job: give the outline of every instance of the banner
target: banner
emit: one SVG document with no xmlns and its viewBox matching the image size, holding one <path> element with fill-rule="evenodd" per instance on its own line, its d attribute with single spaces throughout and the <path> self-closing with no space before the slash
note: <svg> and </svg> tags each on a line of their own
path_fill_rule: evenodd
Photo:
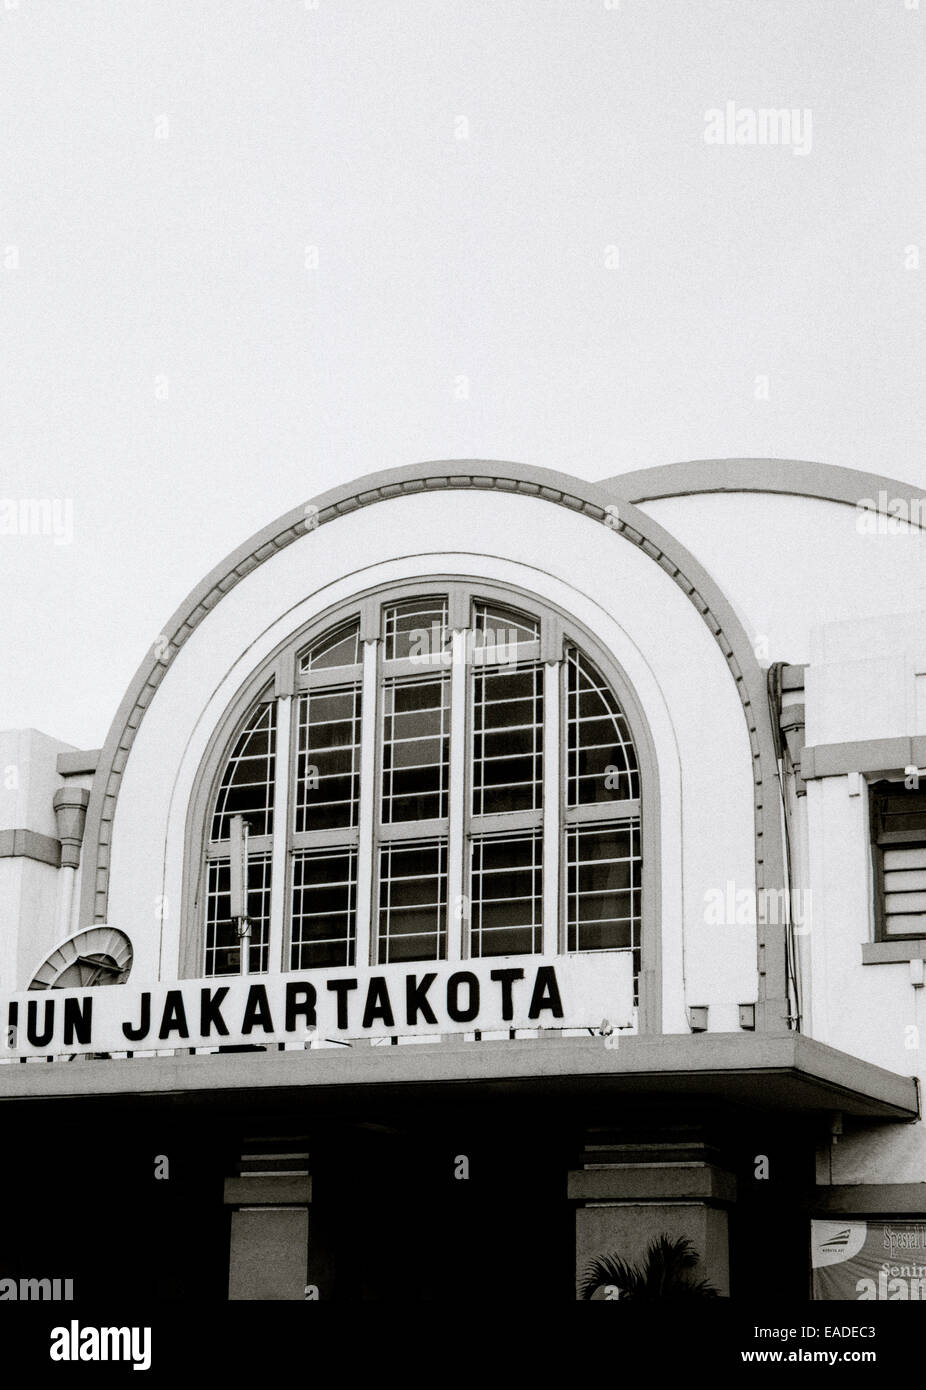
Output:
<svg viewBox="0 0 926 1390">
<path fill-rule="evenodd" d="M 814 1299 L 830 1300 L 887 1301 L 926 1300 L 926 1220 L 843 1221 L 812 1220 L 812 1287 Z"/>
<path fill-rule="evenodd" d="M 79 989 L 30 991 L 0 998 L 0 1024 L 5 1045 L 0 1058 L 292 1042 L 449 1033 L 478 1030 L 593 1028 L 617 1029 L 633 1025 L 632 955 L 630 951 L 549 957 L 499 957 L 453 963 L 423 963 L 265 975 L 213 977 L 153 984 L 148 988 L 134 988 L 128 984 Z"/>
</svg>

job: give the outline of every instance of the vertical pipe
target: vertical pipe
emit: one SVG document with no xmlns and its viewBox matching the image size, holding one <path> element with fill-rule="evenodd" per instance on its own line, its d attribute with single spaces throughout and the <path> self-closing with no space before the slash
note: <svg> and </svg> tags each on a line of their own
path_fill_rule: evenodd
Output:
<svg viewBox="0 0 926 1390">
<path fill-rule="evenodd" d="M 71 928 L 76 870 L 73 866 L 62 866 L 58 871 L 55 922 L 55 940 L 56 944 L 73 934 Z"/>
</svg>

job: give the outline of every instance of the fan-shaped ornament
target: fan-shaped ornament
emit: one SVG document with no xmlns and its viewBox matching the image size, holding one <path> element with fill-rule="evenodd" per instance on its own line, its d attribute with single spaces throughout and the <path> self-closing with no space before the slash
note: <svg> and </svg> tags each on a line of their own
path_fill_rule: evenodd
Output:
<svg viewBox="0 0 926 1390">
<path fill-rule="evenodd" d="M 78 932 L 55 948 L 35 974 L 29 986 L 30 990 L 84 988 L 125 983 L 128 978 L 133 962 L 133 950 L 130 940 L 121 930 L 105 925 L 98 925 Z"/>
</svg>

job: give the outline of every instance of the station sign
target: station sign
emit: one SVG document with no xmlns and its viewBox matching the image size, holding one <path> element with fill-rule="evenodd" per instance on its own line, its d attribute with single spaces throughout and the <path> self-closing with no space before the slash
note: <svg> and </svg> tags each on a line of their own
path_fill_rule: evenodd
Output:
<svg viewBox="0 0 926 1390">
<path fill-rule="evenodd" d="M 606 1033 L 633 1025 L 632 953 L 625 951 L 555 956 L 496 957 L 458 962 L 409 963 L 359 969 L 332 969 L 260 975 L 212 977 L 138 985 L 134 983 L 86 988 L 36 990 L 0 997 L 0 1061 L 18 1057 L 137 1052 L 224 1046 L 316 1042 L 348 1043 L 358 1039 L 520 1029 L 595 1029 Z"/>
</svg>

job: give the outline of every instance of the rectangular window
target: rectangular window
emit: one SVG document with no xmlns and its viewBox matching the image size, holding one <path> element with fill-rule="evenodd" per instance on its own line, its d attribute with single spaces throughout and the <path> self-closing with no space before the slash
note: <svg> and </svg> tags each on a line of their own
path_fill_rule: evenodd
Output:
<svg viewBox="0 0 926 1390">
<path fill-rule="evenodd" d="M 384 823 L 445 818 L 448 813 L 450 716 L 450 681 L 447 675 L 387 682 L 384 691 L 383 719 L 382 818 Z"/>
<path fill-rule="evenodd" d="M 399 961 L 446 959 L 447 877 L 447 843 L 441 840 L 425 842 L 399 841 L 381 846 L 380 853 L 379 899 L 379 961 L 383 964 Z"/>
<path fill-rule="evenodd" d="M 567 950 L 574 951 L 632 949 L 634 953 L 634 973 L 639 973 L 641 890 L 640 826 L 638 820 L 607 826 L 570 825 L 567 830 Z"/>
<path fill-rule="evenodd" d="M 449 637 L 448 624 L 448 602 L 446 596 L 413 598 L 387 607 L 385 611 L 384 638 L 384 657 L 387 661 L 399 659 L 425 659 L 437 656 L 444 651 Z"/>
<path fill-rule="evenodd" d="M 206 940 L 205 975 L 238 974 L 241 968 L 241 941 L 237 933 L 238 923 L 231 918 L 230 861 L 226 858 L 207 861 Z M 271 858 L 269 854 L 257 854 L 248 859 L 248 881 L 247 908 L 251 931 L 250 939 L 249 970 L 253 973 L 264 973 L 268 967 L 268 950 L 271 872 Z"/>
<path fill-rule="evenodd" d="M 521 669 L 499 668 L 474 672 L 473 762 L 473 815 L 539 810 L 542 804 L 543 704 L 543 666 L 539 664 Z"/>
<path fill-rule="evenodd" d="M 333 828 L 356 826 L 358 818 L 362 697 L 359 684 L 347 687 L 306 692 L 299 699 L 295 811 L 295 829 L 297 833 Z"/>
<path fill-rule="evenodd" d="M 297 852 L 293 859 L 292 912 L 290 968 L 296 970 L 354 965 L 357 852 L 352 848 Z"/>
<path fill-rule="evenodd" d="M 872 785 L 870 802 L 876 901 L 875 912 L 878 939 L 926 936 L 926 789 L 905 787 L 902 783 L 881 781 Z"/>
<path fill-rule="evenodd" d="M 474 840 L 472 847 L 471 890 L 471 956 L 478 957 L 535 953 L 542 948 L 542 835 L 534 831 L 512 836 L 490 836 Z"/>
</svg>

